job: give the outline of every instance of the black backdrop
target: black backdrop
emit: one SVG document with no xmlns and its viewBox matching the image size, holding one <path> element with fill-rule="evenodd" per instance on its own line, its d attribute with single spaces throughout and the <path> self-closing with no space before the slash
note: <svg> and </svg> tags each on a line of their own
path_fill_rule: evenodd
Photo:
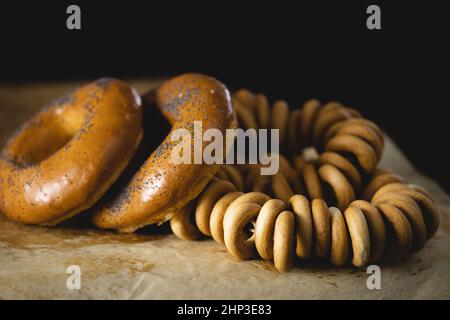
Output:
<svg viewBox="0 0 450 320">
<path fill-rule="evenodd" d="M 382 30 L 370 31 L 365 27 L 367 1 L 293 1 L 288 3 L 272 2 L 193 1 L 154 3 L 150 1 L 46 1 L 0 3 L 0 82 L 19 82 L 67 79 L 90 79 L 102 76 L 131 77 L 170 75 L 190 71 L 210 74 L 225 82 L 231 89 L 245 87 L 268 94 L 271 100 L 284 98 L 295 108 L 306 99 L 314 97 L 324 101 L 334 99 L 357 108 L 380 125 L 390 134 L 419 169 L 437 180 L 449 191 L 450 186 L 447 145 L 449 123 L 446 116 L 449 67 L 448 60 L 449 24 L 443 1 L 373 1 L 382 9 Z M 65 28 L 66 9 L 69 4 L 79 4 L 82 11 L 82 31 L 70 31 Z"/>
</svg>

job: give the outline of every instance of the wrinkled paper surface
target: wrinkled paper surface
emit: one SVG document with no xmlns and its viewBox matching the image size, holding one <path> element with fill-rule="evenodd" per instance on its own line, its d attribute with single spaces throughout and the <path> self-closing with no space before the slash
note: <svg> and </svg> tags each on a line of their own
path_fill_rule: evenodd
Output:
<svg viewBox="0 0 450 320">
<path fill-rule="evenodd" d="M 180 240 L 169 234 L 155 234 L 147 233 L 125 235 L 93 229 L 84 229 L 69 227 L 44 228 L 21 225 L 7 220 L 0 215 L 0 299 L 330 299 L 437 299 L 450 299 L 450 197 L 433 181 L 417 172 L 389 138 L 386 147 L 381 165 L 403 175 L 409 181 L 427 188 L 437 203 L 442 217 L 440 229 L 421 251 L 411 255 L 399 262 L 381 265 L 381 290 L 369 290 L 366 285 L 368 275 L 365 268 L 339 268 L 315 264 L 299 265 L 289 272 L 281 274 L 275 271 L 271 263 L 258 260 L 238 261 L 228 254 L 223 246 L 209 239 L 195 242 Z M 0 85 L 0 145 L 12 131 L 48 100 L 77 85 L 72 83 L 37 85 Z M 81 289 L 69 290 L 66 285 L 67 278 L 66 269 L 73 264 L 81 268 Z M 140 92 L 158 82 L 152 81 L 133 82 Z"/>
</svg>

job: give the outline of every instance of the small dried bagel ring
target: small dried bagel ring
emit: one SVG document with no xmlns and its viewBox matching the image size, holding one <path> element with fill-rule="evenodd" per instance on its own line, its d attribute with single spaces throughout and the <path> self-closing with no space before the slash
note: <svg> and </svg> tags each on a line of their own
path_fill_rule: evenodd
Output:
<svg viewBox="0 0 450 320">
<path fill-rule="evenodd" d="M 379 137 L 383 144 L 384 146 L 384 137 L 379 127 L 374 123 L 366 119 L 357 117 L 353 117 L 355 118 L 348 119 L 344 121 L 338 122 L 329 127 L 324 136 L 324 141 L 328 140 L 335 135 L 342 128 L 348 125 L 359 125 L 366 126 L 372 129 Z"/>
<path fill-rule="evenodd" d="M 193 201 L 187 205 L 187 206 L 183 208 L 173 216 L 170 220 L 170 226 L 172 231 L 178 238 L 186 240 L 196 240 L 201 238 L 204 236 L 199 230 L 195 224 L 191 222 L 191 217 L 192 219 L 194 209 L 193 206 Z"/>
<path fill-rule="evenodd" d="M 393 205 L 386 203 L 379 203 L 376 207 L 384 216 L 386 218 L 388 235 L 388 243 L 385 257 L 389 260 L 399 260 L 407 255 L 411 248 L 412 240 L 412 230 L 410 224 L 407 219 L 401 211 Z"/>
<path fill-rule="evenodd" d="M 430 198 L 430 197 L 423 193 L 415 190 L 402 183 L 391 183 L 384 186 L 378 190 L 372 198 L 372 202 L 376 202 L 378 197 L 387 192 L 396 192 L 401 193 L 407 195 L 413 199 L 419 206 L 422 212 L 424 220 L 426 224 L 427 228 L 427 234 L 430 239 L 436 232 L 440 223 L 440 216 L 438 211 L 434 203 Z"/>
<path fill-rule="evenodd" d="M 331 244 L 330 261 L 333 265 L 340 266 L 346 263 L 348 259 L 349 255 L 349 235 L 347 229 L 346 223 L 343 215 L 339 209 L 335 207 L 330 207 L 329 209 L 331 224 Z"/>
<path fill-rule="evenodd" d="M 355 124 L 348 124 L 339 129 L 336 134 L 346 134 L 358 137 L 368 142 L 374 149 L 377 156 L 378 160 L 380 160 L 382 155 L 383 149 L 383 141 L 377 133 L 373 129 L 368 126 L 353 123 Z"/>
<path fill-rule="evenodd" d="M 274 242 L 273 246 L 274 264 L 276 269 L 281 272 L 285 272 L 290 270 L 294 264 L 294 257 L 295 251 L 294 246 L 295 240 L 294 236 L 295 222 L 293 213 L 289 211 L 282 211 L 278 216 L 275 223 L 274 234 Z"/>
<path fill-rule="evenodd" d="M 322 199 L 325 197 L 324 196 L 321 184 L 318 173 L 316 168 L 313 164 L 309 163 L 308 163 L 304 165 L 301 172 L 302 176 L 304 185 L 306 189 L 308 195 L 310 199 Z"/>
<path fill-rule="evenodd" d="M 224 244 L 224 233 L 223 222 L 226 211 L 228 207 L 234 200 L 243 195 L 243 192 L 230 192 L 221 197 L 215 204 L 212 210 L 210 217 L 210 229 L 211 235 L 215 241 L 219 243 Z"/>
<path fill-rule="evenodd" d="M 328 151 L 346 152 L 351 153 L 356 156 L 361 167 L 367 175 L 373 173 L 375 169 L 378 162 L 377 156 L 373 147 L 360 138 L 352 135 L 342 134 L 343 135 L 338 135 L 328 140 L 325 146 L 325 150 Z"/>
<path fill-rule="evenodd" d="M 235 206 L 229 211 L 227 210 L 226 218 L 224 220 L 224 238 L 225 246 L 232 255 L 243 260 L 253 258 L 256 253 L 253 236 L 248 238 L 244 230 L 248 223 L 255 219 L 261 208 L 261 206 L 255 203 L 240 203 Z"/>
<path fill-rule="evenodd" d="M 361 176 L 357 169 L 351 162 L 341 155 L 337 153 L 333 152 L 325 152 L 320 155 L 319 160 L 321 164 L 329 164 L 334 166 L 342 172 L 352 185 L 355 191 L 360 189 L 362 181 Z"/>
<path fill-rule="evenodd" d="M 362 194 L 362 199 L 369 201 L 371 200 L 374 195 L 377 191 L 378 190 L 385 185 L 396 182 L 404 182 L 404 180 L 401 176 L 394 174 L 390 172 L 382 172 L 373 177 L 372 179 L 369 183 L 364 190 Z"/>
<path fill-rule="evenodd" d="M 285 175 L 279 172 L 275 175 L 272 176 L 272 188 L 274 193 L 276 197 L 286 202 L 290 201 L 289 200 L 294 194 Z"/>
<path fill-rule="evenodd" d="M 377 202 L 374 202 L 375 205 L 379 203 L 386 203 L 391 204 L 400 209 L 405 216 L 408 220 L 411 226 L 412 230 L 413 239 L 412 246 L 412 251 L 416 251 L 420 249 L 424 246 L 427 239 L 427 231 L 426 227 L 421 210 L 415 201 L 413 201 L 409 196 L 399 193 L 395 193 L 391 192 L 389 193 L 385 193 L 381 195 L 377 198 Z"/>
<path fill-rule="evenodd" d="M 272 109 L 271 118 L 271 129 L 279 129 L 279 138 L 280 146 L 284 144 L 286 136 L 289 119 L 289 107 L 285 101 L 280 100 L 275 102 Z"/>
<path fill-rule="evenodd" d="M 339 103 L 334 102 L 330 102 L 321 109 L 317 117 L 313 131 L 312 135 L 313 137 L 313 144 L 318 146 L 322 140 L 324 134 L 327 129 L 334 123 L 347 119 L 351 117 L 350 113 L 345 110 Z"/>
<path fill-rule="evenodd" d="M 352 202 L 349 206 L 359 208 L 363 213 L 369 228 L 370 240 L 370 255 L 369 262 L 374 262 L 380 259 L 385 251 L 386 241 L 387 237 L 385 224 L 383 218 L 378 210 L 374 205 L 367 201 L 361 200 L 357 200 Z"/>
<path fill-rule="evenodd" d="M 245 106 L 251 110 L 253 110 L 256 106 L 256 98 L 254 94 L 250 91 L 246 89 L 240 89 L 233 94 L 233 98 L 237 99 L 240 102 Z"/>
<path fill-rule="evenodd" d="M 253 114 L 251 109 L 248 108 L 244 105 L 238 100 L 237 100 L 233 97 L 232 102 L 233 100 L 233 105 L 239 125 L 244 128 L 251 128 L 258 129 L 258 127 L 254 114 Z"/>
<path fill-rule="evenodd" d="M 311 144 L 312 140 L 312 133 L 313 127 L 312 127 L 314 123 L 318 113 L 321 107 L 320 102 L 317 100 L 312 99 L 307 101 L 304 105 L 302 109 L 302 113 L 300 125 L 301 137 L 301 141 L 307 146 Z"/>
<path fill-rule="evenodd" d="M 331 243 L 331 229 L 329 212 L 328 207 L 324 200 L 320 199 L 314 199 L 312 202 L 312 213 L 315 237 L 315 250 L 317 258 L 326 258 L 329 256 Z"/>
<path fill-rule="evenodd" d="M 271 198 L 267 195 L 263 193 L 259 192 L 250 192 L 244 194 L 233 201 L 229 206 L 226 211 L 224 219 L 225 221 L 227 218 L 228 213 L 232 211 L 235 207 L 243 203 L 253 203 L 257 204 L 261 206 Z"/>
<path fill-rule="evenodd" d="M 313 231 L 314 229 L 310 205 L 306 197 L 302 195 L 294 195 L 289 201 L 290 204 L 295 215 L 297 228 L 297 243 L 296 250 L 297 256 L 303 259 L 307 259 L 312 256 L 313 248 Z"/>
<path fill-rule="evenodd" d="M 210 225 L 210 216 L 214 206 L 219 199 L 224 195 L 230 192 L 236 191 L 235 187 L 231 182 L 227 181 L 214 181 L 213 183 L 209 184 L 202 194 L 200 196 L 198 200 L 198 204 L 195 211 L 195 220 L 198 228 L 202 233 L 206 235 L 211 236 Z"/>
<path fill-rule="evenodd" d="M 363 212 L 359 208 L 355 207 L 348 207 L 344 213 L 345 218 L 348 228 L 351 240 L 353 252 L 352 265 L 359 267 L 364 266 L 369 261 L 370 255 L 370 236 L 368 226 L 365 218 Z"/>
<path fill-rule="evenodd" d="M 287 205 L 284 201 L 277 199 L 271 199 L 266 202 L 262 207 L 258 216 L 255 226 L 255 242 L 256 248 L 259 254 L 263 259 L 268 260 L 273 258 L 274 251 L 273 249 L 274 229 L 277 218 L 280 213 L 286 210 Z"/>
<path fill-rule="evenodd" d="M 351 185 L 343 174 L 335 167 L 331 165 L 326 164 L 319 167 L 319 175 L 323 182 L 324 182 L 331 186 L 335 195 L 337 202 L 337 207 L 343 211 L 355 198 L 355 194 Z"/>
</svg>

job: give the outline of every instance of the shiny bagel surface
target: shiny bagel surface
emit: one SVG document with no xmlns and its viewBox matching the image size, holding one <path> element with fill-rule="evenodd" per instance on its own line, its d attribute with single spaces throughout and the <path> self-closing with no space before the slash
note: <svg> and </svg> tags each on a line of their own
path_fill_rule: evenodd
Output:
<svg viewBox="0 0 450 320">
<path fill-rule="evenodd" d="M 144 100 L 151 101 L 159 110 L 172 126 L 171 131 L 157 149 L 152 152 L 150 156 L 126 185 L 114 198 L 96 212 L 93 217 L 94 224 L 101 228 L 116 229 L 122 232 L 131 232 L 148 224 L 161 223 L 169 219 L 199 194 L 213 177 L 219 168 L 218 164 L 175 163 L 171 158 L 173 148 L 183 141 L 170 139 L 175 129 L 186 129 L 191 135 L 191 146 L 194 146 L 194 121 L 201 121 L 203 131 L 211 128 L 219 130 L 224 136 L 226 129 L 235 128 L 235 119 L 228 90 L 224 85 L 215 79 L 204 75 L 196 74 L 185 74 L 169 80 L 153 91 L 144 96 Z M 207 145 L 203 142 L 203 148 Z"/>
<path fill-rule="evenodd" d="M 77 89 L 72 93 L 51 103 L 24 125 L 9 141 L 2 152 L 0 160 L 0 211 L 13 220 L 29 224 L 54 225 L 92 206 L 108 189 L 124 169 L 140 141 L 142 134 L 141 126 L 142 114 L 140 98 L 135 90 L 122 81 L 108 78 L 103 78 Z"/>
</svg>

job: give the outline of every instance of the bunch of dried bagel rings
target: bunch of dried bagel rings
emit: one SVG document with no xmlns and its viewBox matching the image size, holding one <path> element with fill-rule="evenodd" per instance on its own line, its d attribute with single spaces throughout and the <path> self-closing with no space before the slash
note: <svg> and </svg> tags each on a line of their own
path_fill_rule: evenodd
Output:
<svg viewBox="0 0 450 320">
<path fill-rule="evenodd" d="M 266 260 L 273 260 L 275 267 L 278 271 L 288 271 L 294 264 L 295 260 L 324 259 L 337 266 L 344 265 L 349 261 L 357 267 L 383 259 L 390 260 L 400 259 L 409 253 L 421 249 L 437 231 L 440 219 L 436 206 L 427 191 L 415 185 L 407 184 L 402 177 L 387 170 L 377 167 L 383 151 L 384 137 L 378 126 L 360 115 L 357 111 L 334 102 L 322 105 L 316 100 L 307 101 L 301 109 L 290 111 L 285 101 L 276 101 L 271 109 L 266 96 L 241 89 L 232 98 L 240 128 L 266 128 L 279 129 L 280 144 L 286 157 L 280 154 L 280 169 L 278 174 L 271 176 L 260 175 L 260 165 L 223 165 L 200 196 L 172 218 L 170 222 L 173 231 L 179 238 L 193 240 L 209 236 L 226 247 L 231 254 L 240 259 L 250 259 L 258 256 Z"/>
<path fill-rule="evenodd" d="M 290 111 L 286 102 L 278 101 L 271 108 L 266 96 L 240 89 L 231 97 L 226 87 L 214 78 L 199 74 L 185 74 L 169 80 L 141 97 L 126 82 L 108 78 L 91 83 L 51 103 L 20 128 L 7 143 L 0 156 L 0 212 L 10 219 L 27 224 L 53 226 L 87 209 L 94 224 L 100 228 L 131 232 L 146 225 L 170 221 L 171 228 L 178 237 L 192 240 L 210 236 L 224 245 L 232 255 L 241 259 L 248 259 L 258 256 L 266 260 L 273 260 L 277 271 L 287 271 L 293 266 L 296 256 L 304 260 L 316 258 L 327 259 L 334 265 L 342 265 L 351 260 L 356 267 L 382 259 L 398 259 L 423 247 L 426 241 L 434 235 L 439 225 L 439 214 L 429 194 L 420 187 L 408 184 L 398 175 L 377 167 L 384 145 L 383 134 L 375 124 L 363 118 L 357 111 L 334 102 L 322 105 L 316 100 L 309 101 L 299 110 Z M 233 165 L 178 163 L 171 162 L 171 151 L 181 143 L 170 138 L 177 128 L 193 134 L 194 121 L 201 121 L 203 129 L 214 128 L 222 133 L 231 128 L 279 128 L 281 150 L 279 172 L 273 176 L 260 175 L 261 165 Z M 152 108 L 164 116 L 171 125 L 170 133 L 137 169 L 118 186 L 117 181 L 131 164 L 145 131 L 142 124 L 143 108 Z"/>
</svg>

